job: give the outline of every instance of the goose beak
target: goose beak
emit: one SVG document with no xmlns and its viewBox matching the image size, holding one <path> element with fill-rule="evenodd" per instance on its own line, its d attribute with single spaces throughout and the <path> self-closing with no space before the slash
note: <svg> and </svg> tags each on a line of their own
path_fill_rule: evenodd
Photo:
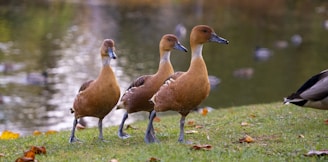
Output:
<svg viewBox="0 0 328 162">
<path fill-rule="evenodd" d="M 113 59 L 116 59 L 117 57 L 115 53 L 112 48 L 108 48 L 108 56 Z"/>
<path fill-rule="evenodd" d="M 173 48 L 177 50 L 183 51 L 186 52 L 188 51 L 185 47 L 178 42 L 176 42 Z"/>
<path fill-rule="evenodd" d="M 216 42 L 222 44 L 229 44 L 229 41 L 223 38 L 218 36 L 217 34 L 213 33 L 212 32 L 211 37 L 209 40 L 211 42 Z"/>
</svg>

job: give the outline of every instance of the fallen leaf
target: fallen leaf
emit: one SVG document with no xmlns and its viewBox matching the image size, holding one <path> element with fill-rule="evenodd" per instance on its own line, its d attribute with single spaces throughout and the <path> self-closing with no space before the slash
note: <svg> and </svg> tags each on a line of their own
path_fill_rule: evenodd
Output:
<svg viewBox="0 0 328 162">
<path fill-rule="evenodd" d="M 190 148 L 193 150 L 211 150 L 212 148 L 212 146 L 210 145 L 195 145 Z"/>
<path fill-rule="evenodd" d="M 247 126 L 250 125 L 246 122 L 241 122 L 241 126 Z"/>
<path fill-rule="evenodd" d="M 297 137 L 302 138 L 304 138 L 304 136 L 305 135 L 301 134 Z"/>
<path fill-rule="evenodd" d="M 34 136 L 37 136 L 42 134 L 43 133 L 37 130 L 36 129 L 33 133 Z"/>
<path fill-rule="evenodd" d="M 57 131 L 53 130 L 48 130 L 48 131 L 44 133 L 47 135 L 49 135 L 59 133 Z"/>
<path fill-rule="evenodd" d="M 162 120 L 158 117 L 155 117 L 153 121 L 156 122 L 160 122 Z"/>
<path fill-rule="evenodd" d="M 133 125 L 127 125 L 126 128 L 126 130 L 131 129 L 136 130 L 138 128 L 131 126 Z"/>
<path fill-rule="evenodd" d="M 187 122 L 187 126 L 191 127 L 194 126 L 195 126 L 195 121 L 194 120 L 190 120 Z"/>
<path fill-rule="evenodd" d="M 36 154 L 46 154 L 46 148 L 43 146 L 37 147 L 39 146 L 32 146 L 30 150 L 34 152 Z"/>
<path fill-rule="evenodd" d="M 257 116 L 255 114 L 251 114 L 249 115 L 251 118 L 255 118 Z"/>
<path fill-rule="evenodd" d="M 19 136 L 19 133 L 16 133 L 6 130 L 4 131 L 3 131 L 0 137 L 0 139 L 7 140 L 11 139 L 15 139 L 19 138 L 20 134 Z"/>
<path fill-rule="evenodd" d="M 208 112 L 208 111 L 207 107 L 204 107 L 201 111 L 202 116 L 206 116 Z"/>
<path fill-rule="evenodd" d="M 323 122 L 327 125 L 328 125 L 328 119 Z"/>
<path fill-rule="evenodd" d="M 34 162 L 34 159 L 26 157 L 21 157 L 17 159 L 16 158 L 15 162 Z"/>
<path fill-rule="evenodd" d="M 151 157 L 151 158 L 146 161 L 149 162 L 157 162 L 162 161 L 160 159 L 153 157 Z"/>
<path fill-rule="evenodd" d="M 0 153 L 0 157 L 5 157 L 5 154 L 4 153 Z"/>
<path fill-rule="evenodd" d="M 196 129 L 200 129 L 204 127 L 201 125 L 196 125 L 195 127 Z"/>
<path fill-rule="evenodd" d="M 315 156 L 313 155 L 319 156 L 328 155 L 328 150 L 317 150 L 319 151 L 315 150 L 312 150 L 307 153 L 303 155 L 308 156 Z"/>
<path fill-rule="evenodd" d="M 187 134 L 194 134 L 199 132 L 195 130 L 194 130 L 189 130 L 184 132 Z"/>
<path fill-rule="evenodd" d="M 31 150 L 27 150 L 29 151 L 24 152 L 24 157 L 27 158 L 32 158 L 34 161 L 35 157 L 35 152 Z"/>
<path fill-rule="evenodd" d="M 116 159 L 112 159 L 108 162 L 118 162 L 118 160 Z"/>
<path fill-rule="evenodd" d="M 239 142 L 242 143 L 246 142 L 249 143 L 254 142 L 254 140 L 251 136 L 245 135 L 243 138 L 239 139 Z"/>
</svg>

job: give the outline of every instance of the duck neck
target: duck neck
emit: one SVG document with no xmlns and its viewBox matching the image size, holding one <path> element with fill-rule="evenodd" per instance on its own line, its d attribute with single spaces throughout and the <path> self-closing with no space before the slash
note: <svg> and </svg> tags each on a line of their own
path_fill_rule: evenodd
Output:
<svg viewBox="0 0 328 162">
<path fill-rule="evenodd" d="M 102 80 L 100 79 L 105 78 L 103 79 L 108 80 L 108 77 L 112 77 L 114 74 L 114 73 L 111 67 L 110 66 L 110 60 L 112 60 L 108 57 L 102 57 L 102 65 L 103 65 L 101 69 L 100 76 L 99 74 L 98 79 Z M 115 78 L 114 76 L 113 78 Z"/>
<path fill-rule="evenodd" d="M 173 68 L 170 61 L 170 53 L 172 52 L 168 51 L 163 51 L 162 53 L 161 51 L 161 56 L 158 70 L 156 74 L 159 75 L 165 75 L 165 77 L 166 77 L 171 74 L 173 73 Z"/>
<path fill-rule="evenodd" d="M 195 45 L 192 49 L 192 56 L 190 66 L 188 70 L 188 72 L 195 73 L 198 75 L 201 74 L 206 74 L 207 77 L 207 70 L 206 65 L 203 59 L 202 52 L 203 44 L 198 44 L 200 45 Z"/>
<path fill-rule="evenodd" d="M 112 60 L 108 57 L 102 57 L 102 63 L 103 67 L 108 66 L 110 66 L 110 60 Z"/>
</svg>

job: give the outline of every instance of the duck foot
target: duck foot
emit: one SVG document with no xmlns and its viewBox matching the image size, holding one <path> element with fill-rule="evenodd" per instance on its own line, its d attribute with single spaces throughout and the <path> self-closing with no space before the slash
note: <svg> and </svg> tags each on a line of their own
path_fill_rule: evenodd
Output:
<svg viewBox="0 0 328 162">
<path fill-rule="evenodd" d="M 130 135 L 120 131 L 118 133 L 118 137 L 122 139 L 126 139 L 132 137 Z"/>
</svg>

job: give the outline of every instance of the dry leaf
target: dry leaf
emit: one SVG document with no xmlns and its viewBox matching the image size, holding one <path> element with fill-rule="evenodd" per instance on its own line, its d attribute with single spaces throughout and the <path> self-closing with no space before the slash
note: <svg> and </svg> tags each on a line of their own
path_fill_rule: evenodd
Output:
<svg viewBox="0 0 328 162">
<path fill-rule="evenodd" d="M 206 116 L 208 112 L 208 111 L 207 107 L 204 107 L 201 111 L 202 116 Z"/>
<path fill-rule="evenodd" d="M 35 157 L 35 152 L 31 150 L 24 152 L 24 157 L 27 158 L 32 158 L 34 161 Z"/>
<path fill-rule="evenodd" d="M 304 138 L 304 136 L 305 135 L 301 134 L 297 137 L 302 138 Z"/>
<path fill-rule="evenodd" d="M 191 127 L 196 125 L 195 124 L 196 122 L 194 120 L 190 120 L 187 122 L 187 126 Z"/>
<path fill-rule="evenodd" d="M 313 155 L 319 156 L 328 155 L 328 150 L 317 150 L 319 151 L 315 150 L 312 150 L 307 153 L 303 155 L 308 156 L 315 156 Z"/>
<path fill-rule="evenodd" d="M 46 148 L 43 146 L 37 147 L 39 146 L 32 146 L 30 150 L 31 151 L 32 151 L 36 154 L 46 154 Z"/>
<path fill-rule="evenodd" d="M 241 143 L 245 143 L 244 142 L 250 143 L 254 142 L 254 140 L 251 136 L 245 135 L 243 138 L 239 139 L 240 144 Z"/>
<path fill-rule="evenodd" d="M 131 125 L 127 125 L 126 128 L 126 130 L 131 129 L 136 130 L 138 128 L 136 128 Z"/>
<path fill-rule="evenodd" d="M 54 130 L 48 130 L 48 131 L 44 133 L 47 135 L 56 134 L 58 132 Z"/>
<path fill-rule="evenodd" d="M 160 122 L 162 120 L 158 117 L 155 117 L 153 121 L 156 122 Z"/>
<path fill-rule="evenodd" d="M 116 159 L 112 159 L 108 162 L 118 162 L 118 160 Z"/>
<path fill-rule="evenodd" d="M 36 129 L 33 133 L 34 136 L 37 136 L 42 134 L 43 133 L 37 130 Z"/>
<path fill-rule="evenodd" d="M 194 130 L 189 130 L 184 132 L 187 134 L 194 134 L 199 132 L 195 130 Z"/>
<path fill-rule="evenodd" d="M 21 157 L 17 159 L 16 158 L 15 162 L 34 162 L 34 159 L 26 157 Z"/>
<path fill-rule="evenodd" d="M 190 148 L 193 150 L 211 150 L 212 148 L 212 146 L 210 145 L 195 145 Z"/>
<path fill-rule="evenodd" d="M 0 137 L 0 139 L 7 140 L 11 139 L 15 139 L 19 138 L 20 134 L 19 136 L 19 133 L 16 133 L 6 130 L 4 131 L 3 131 Z"/>
<path fill-rule="evenodd" d="M 323 122 L 327 125 L 328 125 L 328 119 Z"/>
<path fill-rule="evenodd" d="M 246 122 L 243 122 L 242 121 L 241 126 L 247 126 L 250 125 Z"/>
<path fill-rule="evenodd" d="M 196 129 L 200 129 L 204 127 L 201 125 L 196 125 L 195 127 Z"/>
<path fill-rule="evenodd" d="M 160 160 L 160 159 L 153 157 L 151 157 L 151 158 L 146 161 L 149 162 L 159 162 Z"/>
<path fill-rule="evenodd" d="M 257 116 L 255 114 L 251 114 L 249 115 L 251 118 L 255 118 Z"/>
<path fill-rule="evenodd" d="M 4 153 L 0 153 L 0 157 L 5 157 L 5 154 Z"/>
</svg>

